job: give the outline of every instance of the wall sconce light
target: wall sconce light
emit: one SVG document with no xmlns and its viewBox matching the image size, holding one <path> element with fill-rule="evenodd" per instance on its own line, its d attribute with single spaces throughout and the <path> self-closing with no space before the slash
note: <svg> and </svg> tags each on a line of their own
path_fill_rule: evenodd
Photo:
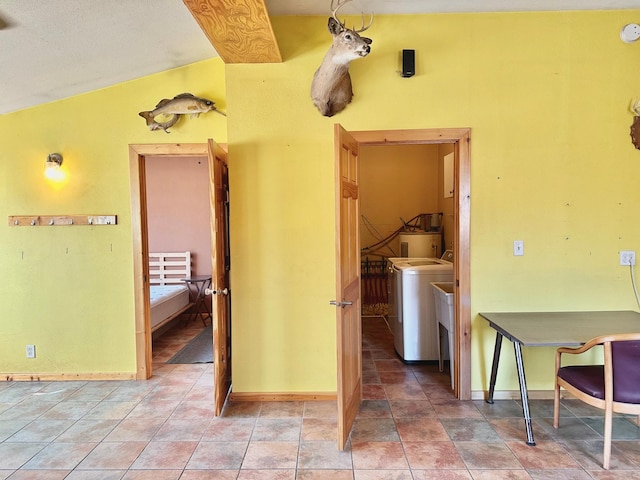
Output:
<svg viewBox="0 0 640 480">
<path fill-rule="evenodd" d="M 45 163 L 45 176 L 49 179 L 55 181 L 59 181 L 63 179 L 64 175 L 60 168 L 63 161 L 62 155 L 58 153 L 49 154 Z"/>
<path fill-rule="evenodd" d="M 620 37 L 623 42 L 628 43 L 632 43 L 640 38 L 640 25 L 636 24 L 628 24 L 623 27 L 620 33 Z"/>
</svg>

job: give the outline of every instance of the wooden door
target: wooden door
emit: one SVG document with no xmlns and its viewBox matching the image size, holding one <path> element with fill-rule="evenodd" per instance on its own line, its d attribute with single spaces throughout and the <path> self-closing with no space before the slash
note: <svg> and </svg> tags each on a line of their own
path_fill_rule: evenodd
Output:
<svg viewBox="0 0 640 480">
<path fill-rule="evenodd" d="M 337 123 L 334 128 L 335 141 L 336 175 L 336 289 L 336 311 L 337 333 L 337 369 L 338 427 L 338 446 L 340 450 L 344 449 L 362 399 L 362 370 L 360 288 L 360 252 L 358 223 L 359 215 L 358 184 L 358 142 Z"/>
<path fill-rule="evenodd" d="M 227 152 L 210 138 L 208 145 L 208 149 L 210 180 L 210 185 L 212 260 L 212 314 L 213 336 L 214 366 L 214 411 L 216 416 L 220 415 L 230 389 L 231 381 L 231 334 L 230 311 L 229 272 L 228 221 L 228 185 Z"/>
</svg>

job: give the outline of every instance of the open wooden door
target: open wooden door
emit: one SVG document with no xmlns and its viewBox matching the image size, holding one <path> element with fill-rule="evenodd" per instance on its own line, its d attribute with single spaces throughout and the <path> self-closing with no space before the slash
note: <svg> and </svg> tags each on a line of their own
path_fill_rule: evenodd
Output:
<svg viewBox="0 0 640 480">
<path fill-rule="evenodd" d="M 336 305 L 337 339 L 337 378 L 338 426 L 338 448 L 344 450 L 362 399 L 362 376 L 360 284 L 360 248 L 358 224 L 359 214 L 358 185 L 358 142 L 337 123 L 334 128 L 335 141 L 336 179 L 336 299 L 330 303 Z"/>
<path fill-rule="evenodd" d="M 208 142 L 208 149 L 210 180 L 211 223 L 212 227 L 211 235 L 212 247 L 212 309 L 214 368 L 214 409 L 216 417 L 220 415 L 230 389 L 231 381 L 231 339 L 229 273 L 228 216 L 228 183 L 227 152 L 215 142 L 211 138 Z"/>
</svg>

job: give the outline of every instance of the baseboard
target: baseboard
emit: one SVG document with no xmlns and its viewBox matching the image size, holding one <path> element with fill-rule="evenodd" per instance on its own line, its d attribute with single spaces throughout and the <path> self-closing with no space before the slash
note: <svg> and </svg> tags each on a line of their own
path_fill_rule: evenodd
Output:
<svg viewBox="0 0 640 480">
<path fill-rule="evenodd" d="M 267 393 L 245 392 L 230 392 L 229 399 L 235 401 L 271 401 L 275 402 L 282 401 L 336 401 L 337 395 L 331 392 L 277 392 Z M 554 390 L 532 390 L 527 392 L 529 400 L 554 400 Z M 494 400 L 521 400 L 520 390 L 511 390 L 509 391 L 498 391 L 494 392 Z M 472 400 L 485 400 L 487 395 L 487 391 L 472 391 Z M 562 390 L 562 398 L 571 398 L 573 397 Z"/>
<path fill-rule="evenodd" d="M 229 400 L 236 401 L 258 402 L 263 401 L 279 402 L 290 401 L 335 401 L 337 397 L 336 393 L 332 392 L 275 392 L 267 393 L 245 392 L 231 392 L 229 395 Z"/>
<path fill-rule="evenodd" d="M 120 373 L 37 373 L 0 373 L 0 381 L 17 381 L 21 382 L 38 381 L 99 381 L 116 380 L 120 381 L 125 380 L 136 380 L 136 372 L 122 372 Z"/>
<path fill-rule="evenodd" d="M 528 396 L 529 400 L 554 400 L 554 390 L 528 390 Z M 521 395 L 519 390 L 510 390 L 508 391 L 495 391 L 493 396 L 494 400 L 521 400 Z M 472 391 L 472 400 L 485 400 L 488 393 L 485 391 Z"/>
</svg>

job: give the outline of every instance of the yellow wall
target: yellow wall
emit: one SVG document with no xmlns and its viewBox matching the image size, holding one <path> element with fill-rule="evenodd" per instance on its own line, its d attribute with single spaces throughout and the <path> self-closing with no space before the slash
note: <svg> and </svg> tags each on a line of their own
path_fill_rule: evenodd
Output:
<svg viewBox="0 0 640 480">
<path fill-rule="evenodd" d="M 217 58 L 123 84 L 0 117 L 0 211 L 5 220 L 10 215 L 73 214 L 117 214 L 118 226 L 9 227 L 4 220 L 0 229 L 0 269 L 2 281 L 0 294 L 0 373 L 53 373 L 76 374 L 99 373 L 126 375 L 135 372 L 131 220 L 129 186 L 128 143 L 205 142 L 210 136 L 221 142 L 226 142 L 226 119 L 214 113 L 207 113 L 196 119 L 182 119 L 168 135 L 161 131 L 150 132 L 137 112 L 152 109 L 160 99 L 185 92 L 210 98 L 225 111 L 224 64 Z M 44 160 L 50 152 L 62 152 L 66 181 L 58 185 L 48 184 L 43 175 Z M 36 359 L 26 360 L 25 344 L 36 344 Z"/>
<path fill-rule="evenodd" d="M 313 107 L 309 93 L 310 81 L 330 42 L 325 17 L 282 17 L 272 19 L 285 61 L 281 64 L 224 66 L 215 59 L 0 118 L 0 210 L 3 215 L 61 213 L 116 213 L 120 219 L 117 227 L 0 228 L 0 307 L 0 370 L 12 372 L 134 372 L 132 268 L 127 143 L 202 142 L 209 137 L 229 142 L 233 312 L 233 385 L 236 392 L 336 391 L 335 310 L 327 302 L 335 296 L 333 122 L 340 122 L 349 130 L 472 127 L 471 285 L 473 390 L 486 388 L 494 336 L 476 312 L 494 310 L 637 309 L 626 269 L 617 265 L 619 249 L 639 249 L 640 225 L 635 221 L 640 203 L 640 153 L 630 144 L 628 102 L 639 94 L 640 45 L 622 43 L 617 33 L 624 24 L 638 20 L 640 10 L 631 11 L 450 15 L 377 16 L 368 34 L 373 40 L 371 56 L 352 63 L 355 98 L 345 111 L 332 119 L 322 117 Z M 153 106 L 161 98 L 187 91 L 217 100 L 226 98 L 227 119 L 213 113 L 184 122 L 169 135 L 148 131 L 136 112 Z M 552 351 L 527 350 L 524 354 L 530 388 L 551 388 Z M 70 181 L 57 191 L 43 182 L 42 165 L 47 153 L 62 151 Z M 417 76 L 405 80 L 398 75 L 400 49 L 416 48 Z M 509 347 L 497 389 L 517 389 Z M 512 241 L 525 240 L 525 257 L 512 257 Z M 35 342 L 39 358 L 27 362 L 23 346 Z"/>
<path fill-rule="evenodd" d="M 629 127 L 633 119 L 627 108 L 632 97 L 639 95 L 640 45 L 620 42 L 620 27 L 639 18 L 637 11 L 377 16 L 367 35 L 374 39 L 370 56 L 352 63 L 355 98 L 345 111 L 332 118 L 324 118 L 314 109 L 309 94 L 310 81 L 330 42 L 324 17 L 280 17 L 272 20 L 285 60 L 284 64 L 227 66 L 227 100 L 235 113 L 229 119 L 233 312 L 234 391 L 333 390 L 335 386 L 335 310 L 327 302 L 335 296 L 333 123 L 340 122 L 347 130 L 472 127 L 471 283 L 473 390 L 486 388 L 494 335 L 477 315 L 478 311 L 513 310 L 636 309 L 627 269 L 617 265 L 619 249 L 639 249 L 640 225 L 635 221 L 640 205 L 640 153 L 630 144 Z M 551 388 L 552 354 L 544 350 L 525 351 L 530 388 Z M 416 48 L 417 76 L 406 79 L 399 76 L 399 54 L 402 48 Z M 505 356 L 497 389 L 517 389 L 510 347 L 502 349 Z M 524 239 L 525 257 L 512 256 L 512 241 Z"/>
<path fill-rule="evenodd" d="M 401 217 L 407 223 L 418 214 L 439 212 L 438 171 L 438 145 L 397 145 L 393 146 L 367 146 L 360 149 L 359 188 L 360 214 L 367 219 L 360 218 L 360 243 L 363 248 L 373 245 L 402 227 Z M 378 259 L 382 256 L 391 257 L 400 256 L 400 241 L 397 237 L 389 242 L 388 248 L 384 247 L 372 253 L 372 259 Z M 419 220 L 413 224 L 421 225 Z"/>
</svg>

